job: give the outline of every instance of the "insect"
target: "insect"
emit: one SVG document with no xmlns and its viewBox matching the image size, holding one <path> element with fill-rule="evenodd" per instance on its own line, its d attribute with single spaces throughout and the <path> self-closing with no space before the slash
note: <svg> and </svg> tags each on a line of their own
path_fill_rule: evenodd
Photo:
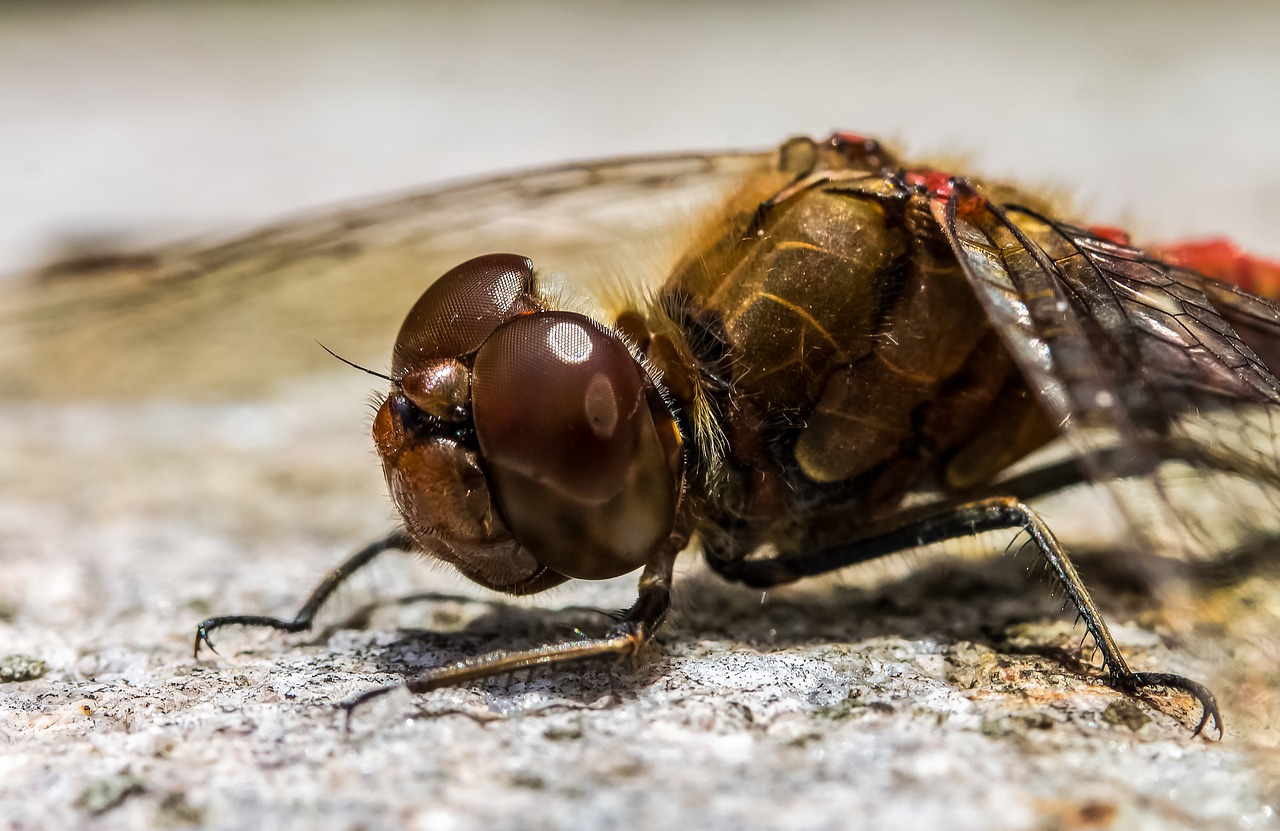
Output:
<svg viewBox="0 0 1280 831">
<path fill-rule="evenodd" d="M 1197 730 L 1222 720 L 1210 689 L 1178 674 L 1131 669 L 1066 552 L 1028 500 L 1082 482 L 1145 481 L 1140 497 L 1118 488 L 1113 496 L 1137 533 L 1153 546 L 1193 549 L 1219 542 L 1218 505 L 1180 495 L 1167 467 L 1242 481 L 1267 509 L 1280 467 L 1274 425 L 1280 386 L 1274 375 L 1280 312 L 1272 302 L 1169 261 L 1207 262 L 1194 248 L 1151 255 L 1108 229 L 1074 227 L 1019 191 L 904 163 L 875 140 L 839 133 L 823 141 L 793 139 L 771 154 L 689 157 L 568 168 L 480 185 L 533 202 L 607 182 L 643 191 L 684 178 L 689 186 L 733 183 L 728 199 L 647 292 L 577 309 L 520 253 L 468 257 L 426 287 L 400 326 L 373 436 L 403 527 L 360 550 L 319 585 L 292 619 L 239 614 L 208 618 L 196 629 L 195 652 L 220 628 L 239 624 L 302 632 L 341 582 L 386 550 L 421 551 L 491 589 L 522 596 L 574 579 L 602 579 L 640 570 L 637 600 L 606 636 L 463 659 L 407 681 L 415 693 L 524 667 L 636 652 L 665 621 L 676 562 L 696 541 L 713 570 L 729 580 L 765 589 L 941 540 L 994 530 L 1024 533 L 1058 579 L 1098 648 L 1111 685 L 1127 692 L 1161 687 L 1190 694 L 1203 708 Z M 465 202 L 451 219 L 443 190 L 429 204 L 376 206 L 366 213 L 268 232 L 240 244 L 175 258 L 167 284 L 179 304 L 206 289 L 236 293 L 235 272 L 208 289 L 194 278 L 227 262 L 250 262 L 245 274 L 279 273 L 284 261 L 342 260 L 360 251 L 362 231 L 376 236 L 425 214 L 454 224 L 425 233 L 438 255 L 469 230 Z M 1056 439 L 1066 443 L 1070 458 L 1011 474 L 1010 469 Z M 102 302 L 132 303 L 128 289 Z M 1232 267 L 1266 266 L 1237 256 Z M 281 296 L 298 296 L 279 278 Z"/>
</svg>

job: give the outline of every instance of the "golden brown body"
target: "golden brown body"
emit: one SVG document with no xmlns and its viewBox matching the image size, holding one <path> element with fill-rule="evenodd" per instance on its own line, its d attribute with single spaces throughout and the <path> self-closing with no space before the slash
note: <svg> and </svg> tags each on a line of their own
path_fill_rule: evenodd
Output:
<svg viewBox="0 0 1280 831">
<path fill-rule="evenodd" d="M 687 255 L 661 291 L 658 305 L 684 339 L 675 350 L 693 365 L 702 395 L 681 402 L 689 409 L 714 409 L 714 414 L 693 412 L 686 421 L 696 426 L 715 421 L 724 434 L 723 453 L 712 451 L 695 463 L 693 475 L 702 479 L 699 529 L 713 562 L 739 559 L 766 542 L 790 552 L 837 541 L 897 509 L 906 494 L 923 488 L 957 494 L 987 484 L 1007 466 L 1054 437 L 1052 429 L 981 308 L 955 256 L 927 214 L 924 195 L 905 195 L 891 185 L 878 157 L 874 169 L 843 166 L 833 180 L 822 177 L 760 198 L 754 192 L 738 198 L 709 241 Z M 650 356 L 669 371 L 674 368 L 650 347 Z"/>
</svg>

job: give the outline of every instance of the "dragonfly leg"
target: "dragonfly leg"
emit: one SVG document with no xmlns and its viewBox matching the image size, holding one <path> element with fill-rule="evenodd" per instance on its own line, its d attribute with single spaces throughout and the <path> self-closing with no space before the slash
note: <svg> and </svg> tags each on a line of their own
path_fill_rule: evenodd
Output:
<svg viewBox="0 0 1280 831">
<path fill-rule="evenodd" d="M 457 661 L 424 671 L 402 683 L 372 689 L 356 695 L 340 705 L 349 716 L 354 709 L 371 700 L 401 688 L 417 694 L 526 668 L 567 663 L 606 656 L 636 655 L 663 622 L 670 607 L 670 592 L 676 550 L 657 558 L 647 566 L 641 576 L 637 600 L 604 636 L 546 645 L 526 650 L 501 650 Z"/>
<path fill-rule="evenodd" d="M 994 497 L 957 505 L 925 507 L 909 513 L 892 526 L 876 529 L 853 541 L 798 554 L 719 565 L 718 569 L 728 578 L 759 588 L 773 587 L 931 543 L 1002 529 L 1020 529 L 1026 532 L 1067 593 L 1096 644 L 1113 687 L 1131 693 L 1150 686 L 1181 690 L 1201 702 L 1202 717 L 1194 732 L 1198 734 L 1211 718 L 1220 736 L 1223 724 L 1213 693 L 1200 683 L 1169 673 L 1133 672 L 1126 662 L 1100 612 L 1075 567 L 1041 517 L 1014 497 Z"/>
<path fill-rule="evenodd" d="M 193 656 L 197 658 L 202 644 L 217 653 L 209 636 L 212 631 L 231 625 L 266 627 L 292 633 L 310 630 L 317 612 L 338 587 L 355 573 L 382 553 L 391 550 L 410 551 L 415 546 L 406 531 L 397 530 L 359 550 L 327 575 L 311 593 L 303 605 L 292 619 L 287 619 L 256 615 L 228 615 L 208 618 L 198 625 L 194 638 Z"/>
</svg>

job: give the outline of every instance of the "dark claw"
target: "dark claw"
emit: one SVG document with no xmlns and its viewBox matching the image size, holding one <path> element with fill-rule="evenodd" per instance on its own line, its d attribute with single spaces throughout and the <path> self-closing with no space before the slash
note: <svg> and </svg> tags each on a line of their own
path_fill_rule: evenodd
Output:
<svg viewBox="0 0 1280 831">
<path fill-rule="evenodd" d="M 344 731 L 350 734 L 352 714 L 356 708 L 374 699 L 400 688 L 403 685 L 390 685 L 368 690 L 339 703 L 337 706 L 344 711 Z"/>
<path fill-rule="evenodd" d="M 202 642 L 213 654 L 219 654 L 217 650 L 209 637 L 206 627 L 208 620 L 200 624 L 197 628 L 194 641 L 193 652 L 193 658 L 198 658 Z"/>
<path fill-rule="evenodd" d="M 1162 687 L 1182 691 L 1196 699 L 1202 706 L 1202 716 L 1193 732 L 1193 737 L 1199 735 L 1211 718 L 1221 740 L 1223 733 L 1223 721 L 1214 695 L 1207 687 L 1193 680 L 1171 673 L 1161 673 L 1142 672 L 1134 674 L 1128 684 L 1123 685 L 1135 691 L 1143 687 Z"/>
<path fill-rule="evenodd" d="M 209 631 L 231 625 L 266 627 L 289 633 L 294 633 L 310 629 L 312 623 L 308 617 L 291 620 L 255 615 L 231 615 L 220 617 L 208 618 L 197 627 L 193 651 L 193 656 L 198 658 L 201 642 L 207 645 L 212 652 L 218 654 L 209 637 Z"/>
</svg>

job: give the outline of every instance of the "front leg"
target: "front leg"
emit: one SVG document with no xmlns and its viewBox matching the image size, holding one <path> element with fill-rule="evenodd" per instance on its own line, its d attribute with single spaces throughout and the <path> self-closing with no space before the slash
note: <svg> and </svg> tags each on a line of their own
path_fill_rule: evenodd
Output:
<svg viewBox="0 0 1280 831">
<path fill-rule="evenodd" d="M 210 638 L 210 633 L 217 629 L 232 625 L 264 627 L 292 633 L 310 630 L 319 610 L 332 594 L 356 572 L 384 552 L 391 550 L 412 551 L 416 546 L 406 531 L 397 530 L 359 550 L 330 572 L 312 592 L 292 620 L 260 615 L 227 615 L 208 618 L 198 625 L 194 638 L 193 657 L 198 658 L 202 643 L 212 651 L 217 652 Z"/>
<path fill-rule="evenodd" d="M 515 651 L 502 650 L 457 661 L 424 671 L 401 684 L 393 684 L 360 693 L 341 705 L 349 717 L 354 708 L 401 687 L 417 694 L 536 666 L 557 665 L 610 655 L 636 655 L 661 625 L 670 607 L 670 595 L 675 557 L 687 543 L 687 536 L 681 535 L 673 538 L 645 568 L 640 579 L 637 600 L 603 637 L 583 639 Z"/>
</svg>

